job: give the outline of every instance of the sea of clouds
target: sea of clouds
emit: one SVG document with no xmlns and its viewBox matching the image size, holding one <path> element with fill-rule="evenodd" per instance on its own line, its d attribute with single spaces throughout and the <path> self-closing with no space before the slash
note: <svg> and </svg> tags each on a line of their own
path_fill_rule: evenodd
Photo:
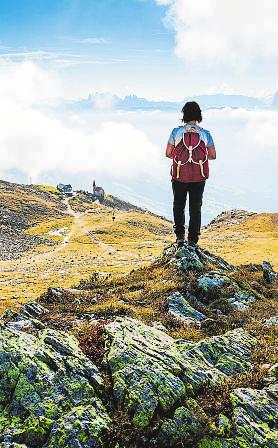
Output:
<svg viewBox="0 0 278 448">
<path fill-rule="evenodd" d="M 79 112 L 62 111 L 56 106 L 61 104 L 61 81 L 56 74 L 40 67 L 34 61 L 14 62 L 1 61 L 0 66 L 0 175 L 2 179 L 18 182 L 49 183 L 54 185 L 59 182 L 72 183 L 75 188 L 91 189 L 93 178 L 109 192 L 171 218 L 171 207 L 170 160 L 165 158 L 165 148 L 172 128 L 180 125 L 180 113 L 160 111 L 116 111 L 110 108 L 109 102 L 89 111 Z M 257 211 L 275 211 L 277 204 L 275 189 L 277 178 L 278 110 L 250 110 L 226 108 L 205 110 L 203 126 L 211 130 L 217 150 L 217 160 L 211 163 L 211 177 L 208 181 L 204 201 L 204 223 L 223 210 L 229 208 L 245 208 Z"/>
</svg>

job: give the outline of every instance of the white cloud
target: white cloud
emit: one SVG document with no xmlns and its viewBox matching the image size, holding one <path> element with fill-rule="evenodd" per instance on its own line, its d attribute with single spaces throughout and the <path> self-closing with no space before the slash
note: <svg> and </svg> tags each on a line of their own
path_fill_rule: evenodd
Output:
<svg viewBox="0 0 278 448">
<path fill-rule="evenodd" d="M 274 0 L 266 0 L 262 3 L 258 0 L 236 0 L 232 1 L 210 0 L 154 0 L 160 6 L 164 6 L 166 13 L 163 21 L 166 27 L 175 30 L 175 55 L 185 64 L 180 64 L 177 69 L 175 86 L 171 86 L 172 90 L 182 85 L 180 73 L 183 77 L 184 88 L 190 95 L 223 91 L 225 85 L 225 91 L 236 94 L 246 94 L 254 96 L 266 96 L 271 94 L 277 86 L 278 54 L 278 47 L 276 43 L 278 39 L 278 28 L 276 24 L 278 13 L 278 2 Z"/>
<path fill-rule="evenodd" d="M 109 43 L 109 40 L 105 38 L 101 37 L 86 37 L 88 38 L 84 38 L 76 41 L 79 43 L 84 44 L 105 44 Z"/>
<path fill-rule="evenodd" d="M 143 131 L 132 124 L 124 121 L 118 122 L 105 118 L 100 122 L 86 126 L 80 117 L 67 117 L 67 122 L 48 108 L 47 111 L 39 107 L 42 102 L 53 101 L 59 96 L 59 82 L 48 72 L 39 68 L 32 62 L 8 64 L 3 63 L 0 67 L 0 120 L 1 124 L 0 143 L 0 166 L 2 176 L 9 170 L 19 170 L 36 179 L 43 173 L 56 170 L 71 173 L 85 172 L 86 171 L 121 177 L 131 177 L 148 174 L 154 177 L 159 177 L 161 170 L 160 148 L 151 142 Z"/>
<path fill-rule="evenodd" d="M 262 2 L 258 0 L 235 0 L 231 1 L 215 0 L 201 0 L 197 1 L 187 0 L 156 0 L 157 5 L 169 5 L 165 23 L 174 27 L 176 31 L 176 55 L 189 63 L 193 63 L 196 69 L 204 70 L 204 66 L 213 68 L 217 65 L 231 68 L 236 71 L 246 69 L 255 62 L 272 62 L 278 58 L 278 48 L 277 44 L 278 36 L 277 18 L 278 14 L 278 0 L 266 0 Z"/>
<path fill-rule="evenodd" d="M 34 182 L 54 173 L 62 173 L 68 180 L 94 176 L 104 183 L 116 178 L 123 184 L 128 185 L 141 197 L 143 205 L 146 200 L 141 185 L 146 189 L 150 184 L 150 195 L 157 204 L 157 197 L 161 195 L 160 200 L 171 203 L 170 180 L 170 161 L 164 157 L 165 148 L 171 129 L 179 124 L 179 114 L 159 111 L 139 112 L 109 111 L 109 98 L 102 98 L 97 111 L 85 114 L 57 113 L 50 107 L 41 107 L 42 103 L 54 104 L 61 92 L 61 84 L 58 78 L 48 71 L 41 69 L 33 62 L 0 64 L 0 174 L 2 178 L 9 177 L 8 173 L 18 171 L 32 177 Z M 217 147 L 217 160 L 211 163 L 211 178 L 208 183 L 207 199 L 221 203 L 216 211 L 229 207 L 249 207 L 255 209 L 269 209 L 275 206 L 275 182 L 277 170 L 278 110 L 262 110 L 225 109 L 204 111 L 204 127 L 210 128 Z M 162 197 L 168 187 L 169 197 Z"/>
<path fill-rule="evenodd" d="M 25 61 L 18 63 L 11 62 L 6 59 L 0 57 L 0 107 L 4 113 L 6 107 L 9 109 L 11 105 L 15 105 L 22 104 L 30 106 L 42 102 L 53 103 L 58 99 L 61 91 L 61 84 L 59 79 L 54 72 L 50 71 L 47 72 L 31 61 Z"/>
</svg>

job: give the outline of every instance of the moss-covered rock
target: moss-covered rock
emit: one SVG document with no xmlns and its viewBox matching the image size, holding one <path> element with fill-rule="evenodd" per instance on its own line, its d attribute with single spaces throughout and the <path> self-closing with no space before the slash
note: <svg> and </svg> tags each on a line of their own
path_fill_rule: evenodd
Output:
<svg viewBox="0 0 278 448">
<path fill-rule="evenodd" d="M 64 416 L 62 416 L 57 420 L 52 427 L 50 435 L 50 439 L 47 444 L 47 448 L 65 447 L 72 448 L 79 447 L 86 448 L 103 447 L 103 436 L 105 434 L 111 423 L 110 419 L 104 410 L 94 405 L 87 404 L 87 405 L 74 408 Z"/>
<path fill-rule="evenodd" d="M 231 331 L 222 336 L 216 336 L 194 344 L 175 340 L 163 332 L 134 319 L 126 318 L 119 318 L 106 326 L 107 338 L 107 360 L 113 376 L 113 389 L 115 398 L 120 406 L 126 407 L 133 416 L 133 423 L 139 427 L 146 427 L 150 422 L 158 407 L 167 412 L 181 397 L 189 396 L 195 393 L 205 384 L 216 384 L 232 373 L 251 367 L 248 359 L 256 340 L 242 329 Z M 226 356 L 228 361 L 224 362 Z"/>
<path fill-rule="evenodd" d="M 233 404 L 234 412 L 233 416 L 236 434 L 237 437 L 245 442 L 247 446 L 265 447 L 272 448 L 277 448 L 278 444 L 278 384 L 273 384 L 263 389 L 259 390 L 248 388 L 243 388 L 235 389 L 231 395 L 231 399 Z"/>
<path fill-rule="evenodd" d="M 25 445 L 29 448 L 36 447 L 69 447 L 73 446 L 92 447 L 102 446 L 102 436 L 110 421 L 101 400 L 103 389 L 103 380 L 97 368 L 81 351 L 75 338 L 63 332 L 46 329 L 39 332 L 37 336 L 10 328 L 2 322 L 0 326 L 0 441 L 5 445 L 15 443 Z M 69 441 L 75 439 L 75 446 Z M 80 430 L 76 432 L 76 424 Z"/>
<path fill-rule="evenodd" d="M 179 248 L 176 252 L 175 256 L 177 260 L 177 264 L 180 269 L 184 271 L 192 270 L 201 271 L 204 267 L 204 266 L 199 257 L 195 251 L 188 248 L 188 247 L 184 246 L 184 247 Z"/>
<path fill-rule="evenodd" d="M 192 442 L 201 435 L 204 427 L 206 425 L 208 420 L 206 415 L 198 404 L 194 399 L 190 398 L 186 403 L 186 406 L 183 406 L 176 409 L 172 418 L 163 419 L 159 431 L 157 439 L 157 443 L 159 447 L 175 447 L 178 443 L 183 444 Z"/>
</svg>

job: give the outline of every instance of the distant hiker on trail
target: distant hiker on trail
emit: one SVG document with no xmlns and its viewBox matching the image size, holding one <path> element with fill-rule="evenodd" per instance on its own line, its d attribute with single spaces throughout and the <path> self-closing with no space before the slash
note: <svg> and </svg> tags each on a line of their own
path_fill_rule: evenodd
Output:
<svg viewBox="0 0 278 448">
<path fill-rule="evenodd" d="M 209 169 L 208 160 L 212 160 L 216 158 L 216 153 L 214 144 L 211 133 L 198 125 L 202 120 L 202 113 L 200 107 L 195 101 L 186 103 L 182 109 L 183 117 L 182 119 L 183 125 L 173 129 L 169 138 L 166 150 L 166 156 L 172 159 L 171 175 L 172 177 L 172 187 L 174 198 L 173 203 L 174 229 L 176 236 L 176 242 L 179 248 L 185 244 L 185 209 L 187 194 L 189 194 L 189 212 L 188 247 L 195 249 L 200 235 L 202 199 L 206 180 L 209 176 Z"/>
</svg>

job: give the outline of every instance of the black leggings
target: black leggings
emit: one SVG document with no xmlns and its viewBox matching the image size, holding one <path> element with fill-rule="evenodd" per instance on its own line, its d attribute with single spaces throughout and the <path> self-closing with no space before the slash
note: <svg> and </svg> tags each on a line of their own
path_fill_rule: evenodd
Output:
<svg viewBox="0 0 278 448">
<path fill-rule="evenodd" d="M 185 183 L 177 181 L 173 179 L 172 182 L 172 186 L 174 197 L 173 205 L 174 225 L 174 230 L 177 237 L 184 237 L 185 233 L 185 208 L 187 196 L 187 192 L 189 195 L 189 215 L 188 240 L 197 243 L 200 234 L 201 220 L 201 212 L 202 200 L 205 184 L 206 181 Z"/>
</svg>

